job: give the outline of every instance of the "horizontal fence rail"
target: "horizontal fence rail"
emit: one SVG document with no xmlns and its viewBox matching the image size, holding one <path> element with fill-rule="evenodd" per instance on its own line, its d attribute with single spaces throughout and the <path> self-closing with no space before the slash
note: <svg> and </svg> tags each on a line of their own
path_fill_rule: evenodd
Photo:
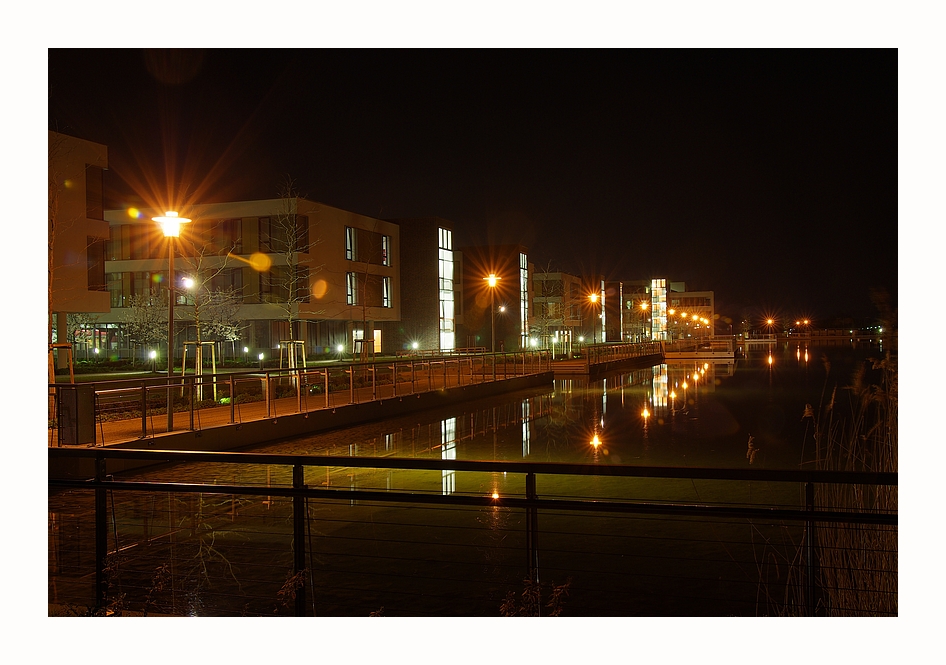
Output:
<svg viewBox="0 0 946 665">
<path fill-rule="evenodd" d="M 492 382 L 551 371 L 552 359 L 547 349 L 533 351 L 399 358 L 371 362 L 211 374 L 188 374 L 181 376 L 66 384 L 49 384 L 50 399 L 49 446 L 107 443 L 149 437 L 168 431 L 166 418 L 154 418 L 167 414 L 168 394 L 174 399 L 174 428 L 198 430 L 207 425 L 230 424 L 394 398 L 445 389 Z"/>
<path fill-rule="evenodd" d="M 96 472 L 89 479 L 50 479 L 50 543 L 72 536 L 74 543 L 50 547 L 50 579 L 94 577 L 93 598 L 78 592 L 72 601 L 104 611 L 117 594 L 116 571 L 147 578 L 146 560 L 169 575 L 168 583 L 183 597 L 206 584 L 214 587 L 219 608 L 203 607 L 200 613 L 231 613 L 235 597 L 259 604 L 232 572 L 236 558 L 256 582 L 275 573 L 271 565 L 259 572 L 260 560 L 278 561 L 284 579 L 269 579 L 270 598 L 285 597 L 290 584 L 293 599 L 282 611 L 302 615 L 316 614 L 316 598 L 326 613 L 354 614 L 348 592 L 398 608 L 397 613 L 476 613 L 464 605 L 430 609 L 427 587 L 460 589 L 492 580 L 496 608 L 505 588 L 507 604 L 516 580 L 540 589 L 544 576 L 564 571 L 581 577 L 574 590 L 576 612 L 621 587 L 627 595 L 619 598 L 637 613 L 659 596 L 702 607 L 724 607 L 723 613 L 745 613 L 726 579 L 711 577 L 722 571 L 755 570 L 757 594 L 767 599 L 754 611 L 805 614 L 857 612 L 858 608 L 838 607 L 824 581 L 838 579 L 836 535 L 867 537 L 869 545 L 846 543 L 843 550 L 862 556 L 872 547 L 887 558 L 870 573 L 883 581 L 882 588 L 869 590 L 871 600 L 896 591 L 896 510 L 819 503 L 821 486 L 856 488 L 862 494 L 896 493 L 897 473 L 707 469 L 428 459 L 94 449 L 49 449 L 50 459 L 92 460 Z M 108 460 L 143 460 L 186 463 L 195 469 L 182 481 L 176 464 L 157 476 L 120 479 L 109 475 Z M 225 546 L 231 547 L 230 577 L 188 579 L 181 571 L 196 560 L 215 560 Z M 157 601 L 146 580 L 138 580 L 139 599 L 125 605 L 180 614 L 181 597 Z M 714 499 L 682 498 L 698 481 Z M 69 510 L 84 496 L 89 507 L 82 517 Z M 504 484 L 498 492 L 481 491 L 483 479 Z M 64 573 L 69 557 L 86 565 Z M 890 613 L 889 598 L 871 613 Z M 600 483 L 616 483 L 602 496 Z M 715 485 L 728 488 L 721 502 Z M 194 483 L 193 474 L 214 479 Z M 479 479 L 470 492 L 466 478 Z"/>
</svg>

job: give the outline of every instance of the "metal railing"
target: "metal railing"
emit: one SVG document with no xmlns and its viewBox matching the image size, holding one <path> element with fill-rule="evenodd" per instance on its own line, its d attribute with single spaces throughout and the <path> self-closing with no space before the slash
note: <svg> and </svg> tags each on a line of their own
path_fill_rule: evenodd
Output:
<svg viewBox="0 0 946 665">
<path fill-rule="evenodd" d="M 585 349 L 586 362 L 589 369 L 597 365 L 645 357 L 658 356 L 663 355 L 663 343 L 658 341 L 651 342 L 608 344 L 596 344 L 588 345 Z"/>
<path fill-rule="evenodd" d="M 336 364 L 309 367 L 181 376 L 127 380 L 114 380 L 69 384 L 49 384 L 53 414 L 50 419 L 49 446 L 104 443 L 119 436 L 121 440 L 148 437 L 167 430 L 167 424 L 153 416 L 166 414 L 169 390 L 174 398 L 176 418 L 186 419 L 186 426 L 174 423 L 180 429 L 199 430 L 202 426 L 228 424 L 324 409 L 536 374 L 551 371 L 552 358 L 547 350 L 519 352 L 396 358 L 364 363 Z"/>
<path fill-rule="evenodd" d="M 896 493 L 897 474 L 654 467 L 428 459 L 95 449 L 49 449 L 50 460 L 92 461 L 94 477 L 70 480 L 50 478 L 50 587 L 57 589 L 56 603 L 103 609 L 112 606 L 119 592 L 126 609 L 177 614 L 203 590 L 202 613 L 268 612 L 277 596 L 284 599 L 283 611 L 301 615 L 316 614 L 316 601 L 330 613 L 357 614 L 360 601 L 398 607 L 397 613 L 431 614 L 431 592 L 448 584 L 458 595 L 446 598 L 451 614 L 475 614 L 475 589 L 493 585 L 499 594 L 524 580 L 541 588 L 539 573 L 579 575 L 572 593 L 576 604 L 599 602 L 586 612 L 601 613 L 601 602 L 631 613 L 747 613 L 755 597 L 755 613 L 780 612 L 801 614 L 856 613 L 864 608 L 833 606 L 823 581 L 858 576 L 859 570 L 838 571 L 834 551 L 831 574 L 821 570 L 823 549 L 835 547 L 832 532 L 841 528 L 862 538 L 863 545 L 845 545 L 853 561 L 878 548 L 878 534 L 890 544 L 893 563 L 873 567 L 871 578 L 883 578 L 881 588 L 871 591 L 896 612 L 896 508 L 868 510 L 816 503 L 816 486 L 853 486 L 863 494 Z M 186 472 L 177 465 L 134 480 L 110 476 L 108 461 L 146 460 L 190 464 Z M 147 580 L 157 569 L 165 572 L 162 601 Z M 247 571 L 264 599 L 252 596 L 235 575 Z M 684 603 L 684 610 L 661 609 L 664 597 Z M 645 596 L 632 607 L 623 604 L 628 593 Z M 482 488 L 471 492 L 456 491 L 458 475 L 467 486 Z M 206 568 L 212 564 L 226 572 L 210 579 Z M 197 565 L 201 572 L 190 577 L 180 571 Z M 502 491 L 481 489 L 501 480 Z M 699 488 L 718 499 L 700 500 Z M 735 596 L 737 586 L 758 585 Z M 357 480 L 363 470 L 380 475 Z M 94 578 L 94 588 L 79 583 Z M 171 497 L 182 497 L 172 510 Z"/>
<path fill-rule="evenodd" d="M 703 339 L 699 339 L 677 340 L 665 343 L 665 351 L 669 353 L 692 352 L 734 353 L 734 338 L 728 337 L 710 337 Z"/>
</svg>

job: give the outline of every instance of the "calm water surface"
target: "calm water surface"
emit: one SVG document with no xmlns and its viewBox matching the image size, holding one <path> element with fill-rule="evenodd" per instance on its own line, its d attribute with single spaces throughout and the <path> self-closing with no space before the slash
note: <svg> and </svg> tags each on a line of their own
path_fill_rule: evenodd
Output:
<svg viewBox="0 0 946 665">
<path fill-rule="evenodd" d="M 816 409 L 835 392 L 841 402 L 855 365 L 880 350 L 820 349 L 786 346 L 770 355 L 762 351 L 730 363 L 676 362 L 599 379 L 556 379 L 554 386 L 262 446 L 258 452 L 324 455 L 734 468 L 749 468 L 748 443 L 751 435 L 756 452 L 751 467 L 795 469 L 811 454 L 811 435 L 802 417 L 807 403 Z M 521 594 L 526 561 L 523 513 L 509 509 L 424 508 L 333 500 L 309 502 L 309 556 L 311 614 L 364 616 L 384 606 L 387 615 L 495 615 L 507 593 Z M 768 613 L 759 590 L 779 575 L 758 563 L 790 556 L 796 532 L 783 526 L 659 519 L 628 515 L 583 516 L 542 513 L 539 520 L 540 577 L 547 583 L 571 582 L 566 615 L 747 615 Z M 112 586 L 132 599 L 146 593 L 154 568 L 170 561 L 174 580 L 162 594 L 152 594 L 154 605 L 171 614 L 225 615 L 287 613 L 276 598 L 292 564 L 291 504 L 276 497 L 158 496 L 116 494 L 112 501 L 113 539 L 121 553 L 121 574 Z M 539 478 L 538 495 L 798 507 L 798 488 L 753 483 L 556 476 Z M 339 465 L 305 470 L 309 486 L 394 489 L 449 494 L 524 495 L 523 474 L 355 469 Z M 88 564 L 92 527 L 90 494 L 72 492 L 50 495 L 50 602 L 73 602 L 89 593 L 90 577 L 75 571 Z M 135 472 L 134 477 L 157 481 L 283 485 L 292 482 L 285 467 L 188 464 Z"/>
</svg>

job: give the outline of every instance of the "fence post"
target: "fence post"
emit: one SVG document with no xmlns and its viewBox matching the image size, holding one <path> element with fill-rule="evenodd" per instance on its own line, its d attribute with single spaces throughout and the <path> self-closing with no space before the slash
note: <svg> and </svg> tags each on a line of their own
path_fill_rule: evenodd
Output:
<svg viewBox="0 0 946 665">
<path fill-rule="evenodd" d="M 815 616 L 816 601 L 815 596 L 816 587 L 815 572 L 814 549 L 814 542 L 815 533 L 813 520 L 809 519 L 806 522 L 806 557 L 807 579 L 807 592 L 806 596 L 808 616 Z M 811 481 L 807 481 L 805 489 L 806 499 L 806 511 L 810 513 L 814 513 L 814 485 Z"/>
<path fill-rule="evenodd" d="M 325 375 L 325 409 L 329 408 L 330 404 L 330 400 L 329 391 L 330 387 L 329 374 L 329 370 L 327 367 L 324 371 Z"/>
<path fill-rule="evenodd" d="M 307 373 L 296 370 L 295 380 L 297 391 L 297 413 L 303 413 L 303 408 L 302 404 L 303 400 L 302 392 L 303 380 L 305 379 L 307 385 Z"/>
<path fill-rule="evenodd" d="M 534 507 L 526 507 L 526 518 L 528 561 L 529 580 L 538 585 L 539 580 L 538 569 L 538 540 L 537 509 Z M 526 477 L 526 495 L 527 499 L 533 500 L 537 498 L 535 473 L 528 473 Z"/>
<path fill-rule="evenodd" d="M 142 379 L 141 394 L 141 414 L 142 412 L 141 423 L 142 429 L 141 438 L 145 438 L 147 435 L 147 390 L 146 381 Z M 103 437 L 103 446 L 104 444 L 104 435 Z"/>
<path fill-rule="evenodd" d="M 107 521 L 107 497 L 105 488 L 97 486 L 94 491 L 95 521 L 95 609 L 101 609 L 106 608 L 108 583 L 106 576 L 107 554 L 108 550 L 107 541 L 108 528 Z M 104 457 L 96 455 L 95 460 L 95 477 L 96 483 L 104 482 L 106 478 L 106 461 Z"/>
<path fill-rule="evenodd" d="M 300 491 L 293 495 L 293 551 L 294 557 L 293 572 L 295 576 L 301 573 L 306 573 L 305 533 L 306 513 L 305 506 L 306 500 Z M 296 589 L 295 596 L 295 616 L 305 616 L 305 590 L 306 580 L 302 580 Z M 297 464 L 292 467 L 293 486 L 294 490 L 301 490 L 305 488 L 304 481 L 304 468 L 301 464 Z"/>
<path fill-rule="evenodd" d="M 190 405 L 189 420 L 189 428 L 192 432 L 194 428 L 195 394 L 195 381 L 198 377 L 191 377 L 191 379 L 188 383 L 188 392 Z M 201 394 L 202 392 L 202 384 L 201 386 Z"/>
<path fill-rule="evenodd" d="M 229 386 L 230 408 L 230 416 L 229 423 L 231 424 L 235 423 L 235 406 L 236 402 L 235 379 L 235 375 L 231 373 L 229 377 Z"/>
<path fill-rule="evenodd" d="M 269 418 L 271 414 L 271 410 L 270 406 L 271 402 L 271 389 L 269 372 L 265 372 L 263 379 L 263 388 L 265 400 L 265 404 L 266 418 Z"/>
</svg>

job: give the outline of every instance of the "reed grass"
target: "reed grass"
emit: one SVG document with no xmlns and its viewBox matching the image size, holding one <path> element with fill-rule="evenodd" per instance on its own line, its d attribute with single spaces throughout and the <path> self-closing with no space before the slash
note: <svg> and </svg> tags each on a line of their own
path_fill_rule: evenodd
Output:
<svg viewBox="0 0 946 665">
<path fill-rule="evenodd" d="M 820 470 L 843 471 L 895 472 L 898 468 L 898 381 L 896 356 L 888 352 L 883 358 L 867 360 L 860 364 L 839 396 L 836 386 L 818 409 L 807 405 L 801 417 L 807 420 L 814 444 L 813 457 L 803 464 Z M 814 547 L 817 556 L 816 583 L 816 614 L 823 616 L 898 616 L 898 531 L 896 526 L 841 525 L 818 525 L 815 530 Z M 815 507 L 827 510 L 896 513 L 898 509 L 898 487 L 855 485 L 820 484 L 815 487 Z M 804 552 L 808 544 L 803 536 L 794 557 L 784 562 L 784 594 L 774 608 L 776 613 L 787 615 L 807 613 Z M 831 374 L 830 361 L 823 359 L 829 378 Z M 760 577 L 760 586 L 767 586 L 767 580 Z M 828 395 L 828 380 L 822 395 Z"/>
</svg>

